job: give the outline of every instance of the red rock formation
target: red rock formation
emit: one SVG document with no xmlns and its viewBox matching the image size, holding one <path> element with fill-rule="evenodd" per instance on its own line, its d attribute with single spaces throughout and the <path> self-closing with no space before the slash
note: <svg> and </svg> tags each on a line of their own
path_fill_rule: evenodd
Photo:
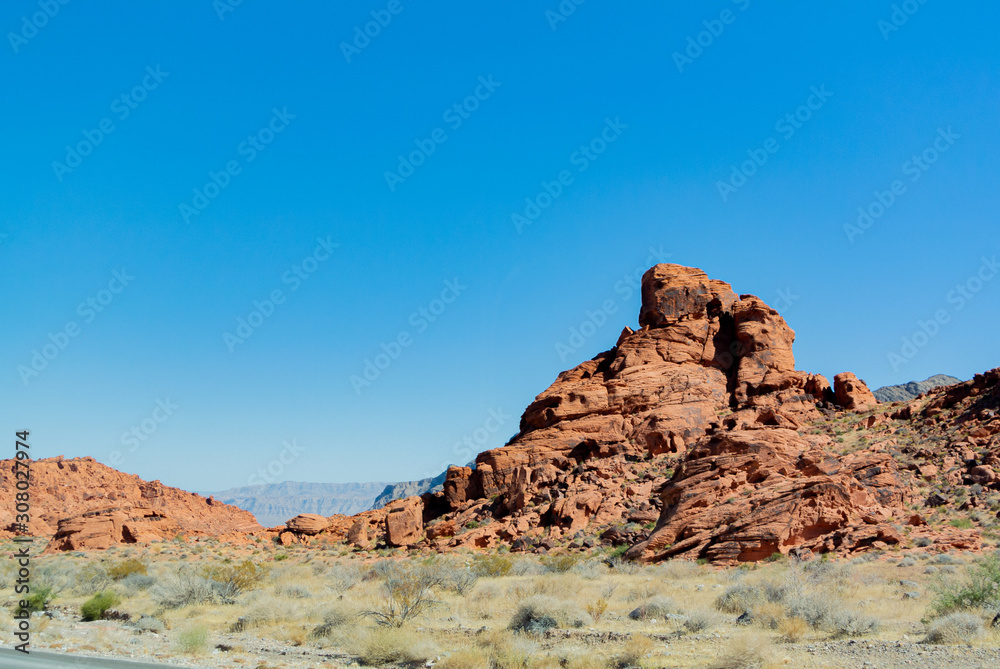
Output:
<svg viewBox="0 0 1000 669">
<path fill-rule="evenodd" d="M 874 395 L 869 389 L 866 384 L 849 371 L 835 375 L 834 380 L 834 389 L 837 403 L 845 409 L 862 412 L 874 407 L 878 402 Z"/>
<path fill-rule="evenodd" d="M 31 464 L 32 485 L 31 489 L 32 519 L 29 529 L 33 536 L 52 540 L 51 549 L 105 548 L 118 543 L 144 543 L 152 540 L 172 538 L 180 533 L 192 536 L 215 536 L 261 530 L 251 513 L 155 481 L 149 482 L 98 463 L 91 457 L 72 459 L 57 458 L 35 460 Z M 15 493 L 14 460 L 3 460 L 0 464 L 0 535 L 9 538 L 14 533 Z"/>
<path fill-rule="evenodd" d="M 330 521 L 322 515 L 308 513 L 306 514 L 300 514 L 294 518 L 285 522 L 288 529 L 294 532 L 307 535 L 317 535 L 330 526 Z"/>
<path fill-rule="evenodd" d="M 877 540 L 897 545 L 903 539 L 891 527 L 891 521 L 903 513 L 907 490 L 896 474 L 894 460 L 887 454 L 857 453 L 840 459 L 832 455 L 827 437 L 806 437 L 788 429 L 766 428 L 757 430 L 727 432 L 705 439 L 694 449 L 662 492 L 663 512 L 650 538 L 632 547 L 626 555 L 634 559 L 657 560 L 689 552 L 717 563 L 756 561 L 774 553 L 806 548 L 819 552 L 859 550 Z M 867 531 L 870 526 L 878 526 L 874 535 Z M 863 528 L 867 533 L 850 538 Z"/>
</svg>

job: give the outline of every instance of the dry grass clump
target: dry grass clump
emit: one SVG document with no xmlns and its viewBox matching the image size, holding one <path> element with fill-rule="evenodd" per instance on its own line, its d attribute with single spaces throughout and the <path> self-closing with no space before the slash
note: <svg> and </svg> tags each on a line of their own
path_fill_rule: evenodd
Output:
<svg viewBox="0 0 1000 669">
<path fill-rule="evenodd" d="M 968 643 L 980 639 L 985 633 L 982 617 L 969 612 L 956 612 L 938 619 L 929 626 L 924 642 L 934 644 L 953 644 Z"/>
<path fill-rule="evenodd" d="M 770 669 L 777 666 L 773 648 L 769 640 L 759 635 L 742 635 L 733 639 L 723 648 L 718 656 L 709 665 L 710 669 Z"/>
<path fill-rule="evenodd" d="M 373 629 L 358 628 L 346 642 L 347 649 L 357 657 L 362 666 L 379 667 L 393 663 L 422 663 L 434 657 L 438 651 L 427 635 L 412 630 L 393 627 L 377 627 Z"/>
<path fill-rule="evenodd" d="M 614 651 L 605 665 L 611 669 L 630 669 L 640 666 L 646 657 L 652 654 L 657 646 L 650 637 L 634 635 L 628 642 Z"/>
<path fill-rule="evenodd" d="M 674 601 L 661 595 L 657 595 L 649 599 L 629 613 L 629 618 L 636 620 L 664 619 L 668 614 L 677 613 L 678 609 Z"/>
<path fill-rule="evenodd" d="M 181 652 L 189 654 L 197 654 L 202 652 L 206 649 L 208 640 L 208 631 L 206 626 L 202 624 L 193 624 L 188 626 L 179 632 L 176 637 L 176 643 Z"/>
<path fill-rule="evenodd" d="M 355 622 L 358 616 L 358 612 L 354 609 L 345 605 L 342 604 L 328 608 L 322 613 L 322 623 L 313 629 L 312 636 L 317 637 L 330 637 L 335 631 L 340 630 Z"/>
<path fill-rule="evenodd" d="M 734 614 L 741 614 L 752 609 L 759 603 L 764 600 L 763 592 L 758 586 L 740 582 L 728 587 L 724 591 L 717 599 L 715 603 L 716 608 L 724 612 Z"/>
<path fill-rule="evenodd" d="M 508 627 L 512 630 L 532 634 L 538 634 L 554 628 L 579 628 L 592 623 L 592 617 L 573 603 L 542 595 L 536 595 L 521 603 L 511 620 Z"/>
</svg>

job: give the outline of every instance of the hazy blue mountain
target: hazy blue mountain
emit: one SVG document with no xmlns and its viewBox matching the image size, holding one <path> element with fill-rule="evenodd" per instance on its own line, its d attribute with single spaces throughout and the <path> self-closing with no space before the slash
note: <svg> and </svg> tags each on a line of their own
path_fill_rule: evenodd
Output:
<svg viewBox="0 0 1000 669">
<path fill-rule="evenodd" d="M 918 395 L 938 387 L 961 382 L 958 378 L 942 374 L 938 374 L 920 382 L 912 381 L 904 384 L 882 387 L 874 391 L 875 397 L 881 402 L 889 403 L 912 400 Z"/>
<path fill-rule="evenodd" d="M 279 483 L 235 488 L 215 493 L 214 497 L 220 501 L 237 506 L 253 513 L 261 524 L 268 527 L 279 525 L 301 513 L 314 513 L 326 516 L 337 514 L 351 515 L 371 508 L 376 498 L 385 491 L 388 484 L 384 482 L 356 483 L 312 483 L 285 482 Z"/>
<path fill-rule="evenodd" d="M 371 508 L 378 509 L 395 500 L 416 495 L 421 495 L 427 492 L 436 492 L 442 490 L 447 472 L 443 472 L 435 477 L 415 481 L 398 483 L 386 485 L 383 491 L 374 501 Z"/>
</svg>

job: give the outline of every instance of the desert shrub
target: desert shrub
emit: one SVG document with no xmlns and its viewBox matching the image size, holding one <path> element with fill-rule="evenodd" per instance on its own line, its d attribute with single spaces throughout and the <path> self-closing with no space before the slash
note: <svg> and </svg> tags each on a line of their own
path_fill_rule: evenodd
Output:
<svg viewBox="0 0 1000 669">
<path fill-rule="evenodd" d="M 325 577 L 335 592 L 341 594 L 349 590 L 359 583 L 362 579 L 362 572 L 357 566 L 337 564 L 330 567 L 326 572 Z"/>
<path fill-rule="evenodd" d="M 165 630 L 165 626 L 163 622 L 155 617 L 143 615 L 136 621 L 131 626 L 138 631 L 148 631 L 157 633 L 161 633 Z"/>
<path fill-rule="evenodd" d="M 687 632 L 694 633 L 705 631 L 714 627 L 720 623 L 719 616 L 713 612 L 699 610 L 688 613 L 683 623 L 683 626 Z"/>
<path fill-rule="evenodd" d="M 237 564 L 221 564 L 202 567 L 200 575 L 210 583 L 217 597 L 221 603 L 234 603 L 236 596 L 257 589 L 267 576 L 269 571 L 267 566 L 256 563 L 249 559 Z"/>
<path fill-rule="evenodd" d="M 550 572 L 561 573 L 567 572 L 574 568 L 580 561 L 580 557 L 577 555 L 566 553 L 549 556 L 543 556 L 540 560 L 541 564 Z"/>
<path fill-rule="evenodd" d="M 482 577 L 494 577 L 492 578 L 507 576 L 511 571 L 514 565 L 514 560 L 510 555 L 498 553 L 483 555 L 476 556 L 472 564 L 472 571 Z"/>
<path fill-rule="evenodd" d="M 446 588 L 461 596 L 463 596 L 470 592 L 477 582 L 479 577 L 475 572 L 467 568 L 462 568 L 454 572 L 449 580 L 445 585 Z"/>
<path fill-rule="evenodd" d="M 1000 551 L 981 558 L 971 565 L 964 580 L 956 582 L 943 582 L 935 587 L 937 596 L 932 606 L 933 613 L 940 616 L 959 611 L 988 606 L 1000 606 Z"/>
<path fill-rule="evenodd" d="M 722 594 L 716 599 L 715 606 L 721 611 L 734 614 L 740 614 L 753 608 L 756 604 L 763 600 L 763 594 L 759 586 L 743 583 L 737 583 L 726 588 Z"/>
<path fill-rule="evenodd" d="M 148 564 L 144 561 L 138 558 L 128 558 L 110 563 L 105 569 L 108 576 L 115 581 L 120 581 L 131 575 L 136 574 L 144 575 L 148 574 Z"/>
<path fill-rule="evenodd" d="M 626 560 L 616 556 L 613 556 L 607 559 L 606 563 L 614 574 L 633 575 L 639 572 L 643 569 L 642 565 L 634 561 Z"/>
<path fill-rule="evenodd" d="M 436 650 L 430 643 L 426 634 L 420 634 L 412 631 L 395 628 L 378 627 L 372 630 L 367 630 L 349 644 L 352 653 L 356 655 L 363 666 L 379 667 L 394 663 L 422 663 L 434 656 Z"/>
<path fill-rule="evenodd" d="M 313 595 L 311 591 L 305 586 L 297 584 L 284 584 L 276 587 L 275 592 L 280 595 L 292 599 L 304 599 L 311 598 Z"/>
<path fill-rule="evenodd" d="M 328 637 L 335 631 L 344 627 L 352 623 L 357 618 L 357 612 L 344 606 L 336 606 L 326 610 L 323 614 L 323 622 L 312 631 L 313 637 Z"/>
<path fill-rule="evenodd" d="M 177 642 L 178 646 L 182 652 L 192 654 L 201 652 L 205 649 L 208 639 L 208 631 L 204 624 L 194 624 L 180 631 L 177 636 Z"/>
<path fill-rule="evenodd" d="M 880 622 L 877 618 L 854 611 L 846 610 L 840 610 L 832 613 L 828 618 L 828 626 L 833 636 L 838 638 L 845 637 L 854 637 L 877 633 L 880 628 Z"/>
<path fill-rule="evenodd" d="M 603 560 L 598 559 L 580 560 L 567 571 L 577 577 L 589 580 L 595 580 L 600 578 L 605 575 L 607 568 Z"/>
<path fill-rule="evenodd" d="M 831 600 L 828 595 L 804 594 L 790 599 L 786 604 L 786 616 L 799 618 L 803 620 L 811 627 L 818 629 L 828 623 L 833 613 Z"/>
<path fill-rule="evenodd" d="M 94 563 L 89 563 L 80 568 L 75 574 L 76 582 L 73 587 L 73 591 L 78 594 L 86 594 L 103 591 L 111 585 L 112 580 L 105 568 L 98 564 Z"/>
<path fill-rule="evenodd" d="M 487 666 L 491 669 L 525 669 L 536 666 L 536 661 L 540 653 L 538 645 L 528 636 L 521 634 L 512 634 L 503 630 L 493 630 L 480 638 L 478 643 L 489 661 L 484 665 L 477 664 L 463 665 L 462 669 L 470 667 Z"/>
<path fill-rule="evenodd" d="M 606 665 L 612 669 L 630 669 L 634 667 L 639 667 L 647 655 L 651 654 L 655 650 L 656 645 L 649 637 L 643 636 L 634 636 L 627 644 L 613 652 Z"/>
<path fill-rule="evenodd" d="M 32 590 L 40 590 L 45 589 L 49 591 L 52 598 L 67 590 L 72 590 L 76 580 L 77 568 L 62 561 L 47 563 L 35 569 L 31 574 Z"/>
<path fill-rule="evenodd" d="M 589 615 L 574 604 L 542 595 L 538 595 L 523 601 L 517 609 L 508 626 L 511 630 L 535 634 L 541 633 L 549 629 L 558 628 L 580 628 L 593 622 Z"/>
<path fill-rule="evenodd" d="M 125 577 L 118 582 L 117 586 L 125 595 L 149 589 L 157 582 L 155 577 L 145 574 L 135 573 Z"/>
<path fill-rule="evenodd" d="M 595 621 L 599 621 L 606 611 L 608 607 L 608 601 L 602 597 L 586 605 L 586 609 L 588 613 Z"/>
<path fill-rule="evenodd" d="M 182 569 L 181 571 L 159 582 L 151 591 L 151 597 L 162 607 L 168 609 L 180 608 L 186 606 L 211 602 L 215 601 L 216 595 L 213 582 L 188 569 Z"/>
<path fill-rule="evenodd" d="M 265 595 L 254 599 L 243 614 L 232 627 L 232 631 L 236 632 L 263 627 L 273 624 L 287 621 L 295 617 L 297 607 L 287 602 L 268 595 Z"/>
<path fill-rule="evenodd" d="M 952 644 L 965 643 L 976 639 L 984 634 L 983 620 L 977 615 L 967 612 L 956 612 L 938 619 L 929 626 L 925 642 L 935 644 Z"/>
<path fill-rule="evenodd" d="M 514 560 L 510 573 L 511 576 L 533 576 L 545 573 L 545 568 L 536 560 L 532 558 L 523 557 Z"/>
<path fill-rule="evenodd" d="M 713 669 L 763 669 L 771 664 L 773 651 L 767 639 L 759 636 L 738 636 L 725 645 L 720 653 L 709 666 Z"/>
<path fill-rule="evenodd" d="M 661 595 L 658 595 L 651 598 L 629 613 L 629 618 L 636 620 L 663 619 L 667 614 L 676 612 L 677 608 L 674 602 L 670 599 Z"/>
<path fill-rule="evenodd" d="M 31 588 L 30 592 L 25 599 L 28 605 L 26 609 L 30 612 L 38 612 L 47 610 L 49 605 L 55 597 L 52 586 L 36 586 Z"/>
<path fill-rule="evenodd" d="M 778 622 L 777 630 L 782 639 L 790 643 L 796 643 L 806 636 L 809 630 L 809 626 L 807 622 L 797 617 L 785 617 Z"/>
<path fill-rule="evenodd" d="M 81 613 L 83 621 L 95 621 L 101 619 L 106 611 L 120 602 L 120 598 L 113 592 L 109 591 L 105 591 L 95 595 L 86 601 L 81 607 Z"/>
<path fill-rule="evenodd" d="M 394 565 L 387 573 L 382 590 L 382 596 L 375 608 L 361 614 L 373 618 L 379 626 L 401 627 L 408 621 L 420 615 L 436 603 L 432 598 L 432 580 L 421 570 Z"/>
</svg>

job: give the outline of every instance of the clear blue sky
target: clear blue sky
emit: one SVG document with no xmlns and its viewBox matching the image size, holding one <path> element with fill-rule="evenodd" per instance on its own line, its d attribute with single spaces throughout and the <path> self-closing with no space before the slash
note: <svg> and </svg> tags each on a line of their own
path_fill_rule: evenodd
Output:
<svg viewBox="0 0 1000 669">
<path fill-rule="evenodd" d="M 0 11 L 5 134 L 0 193 L 3 426 L 32 429 L 35 455 L 91 456 L 143 477 L 201 491 L 242 485 L 269 463 L 277 481 L 403 480 L 431 474 L 469 454 L 453 446 L 468 436 L 476 451 L 501 445 L 515 432 L 521 410 L 563 370 L 613 345 L 623 325 L 636 325 L 639 300 L 624 278 L 661 259 L 695 266 L 779 307 L 797 333 L 798 367 L 827 375 L 851 369 L 874 387 L 944 373 L 965 377 L 1000 364 L 996 347 L 1000 279 L 980 259 L 1000 254 L 996 220 L 1000 204 L 1000 70 L 996 3 L 928 1 L 892 25 L 893 3 L 637 2 L 583 2 L 565 21 L 554 18 L 559 2 L 410 2 L 342 2 L 243 3 L 223 13 L 214 2 L 68 3 L 46 18 L 36 1 L 10 0 Z M 243 343 L 224 337 L 276 290 L 282 300 Z M 407 343 L 368 386 L 351 381 L 371 361 L 403 333 Z M 888 357 L 940 311 L 944 322 L 896 365 Z M 768 159 L 736 189 L 719 187 L 753 155 Z M 347 49 L 373 13 L 387 24 Z M 397 157 L 433 148 L 411 172 Z M 882 215 L 853 232 L 860 206 Z M 33 375 L 32 358 L 52 341 L 44 369 Z M 559 196 L 530 211 L 545 182 Z M 580 343 L 569 336 L 591 317 L 598 323 Z M 968 298 L 949 292 L 972 279 Z"/>
</svg>

